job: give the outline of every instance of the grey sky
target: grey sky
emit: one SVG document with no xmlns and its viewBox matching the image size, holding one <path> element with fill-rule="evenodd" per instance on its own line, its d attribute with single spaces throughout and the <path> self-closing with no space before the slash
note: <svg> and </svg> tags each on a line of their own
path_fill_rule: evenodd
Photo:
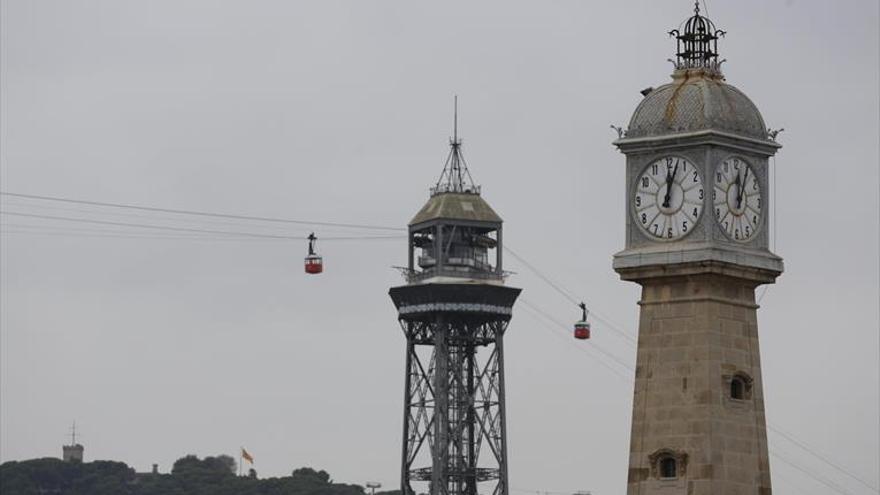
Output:
<svg viewBox="0 0 880 495">
<path fill-rule="evenodd" d="M 446 156 L 454 93 L 459 95 L 464 152 L 484 196 L 504 218 L 507 245 L 630 333 L 636 331 L 638 286 L 617 280 L 610 256 L 624 246 L 624 159 L 610 144 L 615 136 L 608 124 L 625 125 L 644 88 L 668 82 L 674 45 L 665 35 L 691 13 L 691 1 L 555 2 L 261 1 L 10 1 L 2 2 L 2 190 L 7 191 L 223 212 L 403 227 L 425 200 Z M 59 455 L 71 421 L 80 423 L 88 459 L 120 459 L 144 472 L 155 461 L 164 472 L 182 454 L 235 454 L 241 444 L 254 454 L 260 475 L 282 475 L 303 464 L 326 469 L 339 481 L 397 486 L 405 345 L 386 289 L 403 281 L 390 266 L 405 264 L 405 241 L 321 242 L 328 269 L 320 278 L 301 274 L 305 242 L 86 237 L 72 230 L 102 227 L 3 217 L 0 461 Z M 759 315 L 768 421 L 878 486 L 878 104 L 878 4 L 870 1 L 720 0 L 708 2 L 709 17 L 729 33 L 720 46 L 726 77 L 755 101 L 771 128 L 785 127 L 777 161 L 776 252 L 786 259 L 786 272 L 765 295 Z M 596 362 L 595 344 L 632 365 L 636 351 L 599 322 L 590 343 L 578 343 L 518 305 L 507 337 L 507 359 L 511 486 L 518 492 L 592 490 L 594 495 L 622 493 L 625 484 L 632 384 Z M 523 298 L 569 323 L 579 311 L 509 256 L 510 284 L 524 288 Z M 154 214 L 98 215 L 93 209 L 3 198 L 4 211 L 172 224 Z M 870 492 L 771 432 L 770 450 L 859 494 Z M 773 456 L 774 490 L 779 494 L 828 494 L 828 489 Z M 176 225 L 306 235 L 309 229 L 200 220 Z M 20 234 L 38 223 L 75 235 Z M 317 229 L 322 236 L 351 234 L 339 229 Z"/>
</svg>

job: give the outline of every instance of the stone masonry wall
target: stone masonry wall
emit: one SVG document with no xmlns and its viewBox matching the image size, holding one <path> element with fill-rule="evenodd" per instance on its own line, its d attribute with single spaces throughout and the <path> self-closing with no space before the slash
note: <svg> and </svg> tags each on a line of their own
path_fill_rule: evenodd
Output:
<svg viewBox="0 0 880 495">
<path fill-rule="evenodd" d="M 637 281 L 643 285 L 641 308 L 627 495 L 771 495 L 770 481 L 754 290 L 755 282 L 726 275 L 706 273 L 652 278 Z M 662 479 L 658 460 L 670 456 L 678 460 L 678 477 Z M 745 397 L 741 400 L 731 398 L 731 381 L 735 378 L 743 381 Z"/>
</svg>

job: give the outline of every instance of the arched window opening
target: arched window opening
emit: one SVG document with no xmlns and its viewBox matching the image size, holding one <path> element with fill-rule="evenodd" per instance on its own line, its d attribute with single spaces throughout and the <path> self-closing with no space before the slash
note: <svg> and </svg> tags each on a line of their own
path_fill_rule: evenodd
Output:
<svg viewBox="0 0 880 495">
<path fill-rule="evenodd" d="M 741 377 L 737 376 L 731 380 L 730 387 L 730 395 L 732 399 L 741 400 L 745 400 L 745 385 L 744 381 Z"/>
<path fill-rule="evenodd" d="M 747 375 L 741 372 L 724 377 L 728 385 L 729 397 L 732 400 L 746 401 L 751 400 L 752 388 L 752 379 Z"/>
<path fill-rule="evenodd" d="M 659 461 L 659 470 L 661 478 L 678 478 L 678 470 L 677 461 L 674 457 L 670 456 L 663 456 Z"/>
<path fill-rule="evenodd" d="M 655 479 L 665 480 L 680 479 L 685 477 L 687 466 L 688 456 L 686 452 L 682 451 L 677 451 L 667 448 L 663 448 L 656 451 L 649 456 L 649 460 L 651 468 L 651 476 Z"/>
</svg>

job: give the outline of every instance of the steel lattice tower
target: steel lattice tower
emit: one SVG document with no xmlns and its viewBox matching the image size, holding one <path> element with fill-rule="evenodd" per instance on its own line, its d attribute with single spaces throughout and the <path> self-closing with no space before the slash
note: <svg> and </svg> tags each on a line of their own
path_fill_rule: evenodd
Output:
<svg viewBox="0 0 880 495">
<path fill-rule="evenodd" d="M 406 340 L 406 365 L 401 478 L 401 490 L 404 495 L 427 492 L 433 495 L 508 494 L 503 337 L 520 289 L 503 286 L 502 262 L 502 220 L 480 196 L 480 189 L 471 182 L 456 131 L 444 169 L 427 202 L 409 224 L 407 284 L 390 290 Z M 427 490 L 414 488 L 413 483 L 427 484 Z M 494 267 L 488 258 L 494 250 Z"/>
</svg>

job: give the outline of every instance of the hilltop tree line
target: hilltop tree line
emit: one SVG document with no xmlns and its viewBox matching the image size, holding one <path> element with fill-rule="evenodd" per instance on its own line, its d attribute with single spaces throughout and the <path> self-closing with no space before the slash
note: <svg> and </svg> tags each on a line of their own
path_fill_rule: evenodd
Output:
<svg viewBox="0 0 880 495">
<path fill-rule="evenodd" d="M 273 478 L 258 479 L 253 469 L 244 477 L 236 475 L 236 462 L 232 457 L 224 455 L 200 459 L 192 454 L 176 461 L 170 474 L 136 473 L 134 469 L 121 462 L 111 461 L 96 461 L 87 463 L 67 462 L 53 458 L 6 462 L 0 466 L 0 492 L 4 495 L 255 495 L 365 495 L 363 487 L 358 485 L 334 483 L 326 471 L 305 467 L 294 470 L 290 476 Z M 385 491 L 383 495 L 397 495 Z"/>
</svg>

